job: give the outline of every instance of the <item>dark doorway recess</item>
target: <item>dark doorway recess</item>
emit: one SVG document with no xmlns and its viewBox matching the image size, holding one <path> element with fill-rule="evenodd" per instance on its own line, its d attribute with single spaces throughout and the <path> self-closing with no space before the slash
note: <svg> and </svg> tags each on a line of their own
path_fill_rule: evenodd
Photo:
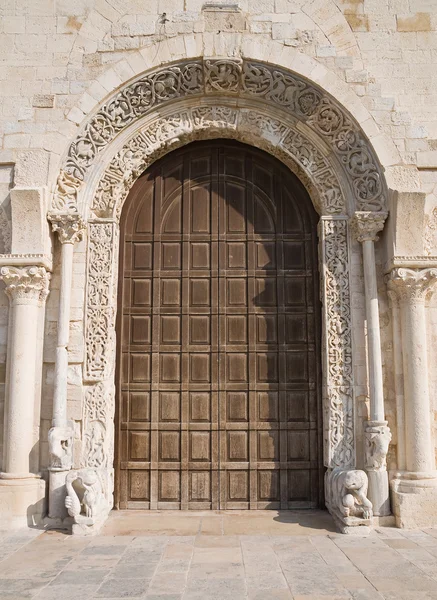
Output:
<svg viewBox="0 0 437 600">
<path fill-rule="evenodd" d="M 320 308 L 318 290 L 317 217 L 309 196 L 297 177 L 276 159 L 257 149 L 225 139 L 190 144 L 165 156 L 145 172 L 132 187 L 121 216 L 119 277 L 116 448 L 116 506 L 121 509 L 278 509 L 321 507 L 323 491 L 321 391 Z"/>
</svg>

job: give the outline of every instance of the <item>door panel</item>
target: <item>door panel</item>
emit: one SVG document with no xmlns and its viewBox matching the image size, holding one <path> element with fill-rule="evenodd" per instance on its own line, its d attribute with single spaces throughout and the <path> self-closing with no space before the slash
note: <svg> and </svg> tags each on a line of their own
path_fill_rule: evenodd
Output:
<svg viewBox="0 0 437 600">
<path fill-rule="evenodd" d="M 121 221 L 120 304 L 118 318 L 118 435 L 117 504 L 120 508 L 183 509 L 238 509 L 310 507 L 320 505 L 320 369 L 318 283 L 316 247 L 316 217 L 309 198 L 299 181 L 279 162 L 261 152 L 234 142 L 222 141 L 192 144 L 163 158 L 136 182 L 125 205 Z"/>
</svg>

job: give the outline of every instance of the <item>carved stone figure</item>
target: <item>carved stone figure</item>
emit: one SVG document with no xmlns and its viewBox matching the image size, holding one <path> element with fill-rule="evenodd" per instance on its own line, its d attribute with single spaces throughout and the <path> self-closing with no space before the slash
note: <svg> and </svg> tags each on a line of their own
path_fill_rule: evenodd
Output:
<svg viewBox="0 0 437 600">
<path fill-rule="evenodd" d="M 69 514 L 73 519 L 75 524 L 80 525 L 79 529 L 81 533 L 87 533 L 87 528 L 97 524 L 100 518 L 106 515 L 106 504 L 102 480 L 99 473 L 96 469 L 88 468 L 77 470 L 73 470 L 68 473 L 66 477 L 66 487 L 67 495 L 65 499 L 65 505 Z M 73 532 L 76 533 L 75 529 L 73 524 Z"/>
<path fill-rule="evenodd" d="M 365 431 L 365 458 L 366 464 L 365 466 L 367 470 L 384 471 L 386 470 L 386 459 L 390 443 L 392 436 L 386 422 L 368 422 Z"/>
<path fill-rule="evenodd" d="M 367 497 L 368 483 L 368 479 L 366 473 L 361 470 L 353 470 L 340 468 L 336 468 L 327 472 L 325 480 L 326 504 L 329 511 L 343 533 L 351 533 L 350 528 L 361 526 L 370 526 L 373 515 L 373 509 L 372 504 Z"/>
<path fill-rule="evenodd" d="M 66 471 L 71 469 L 72 463 L 73 437 L 74 433 L 72 427 L 53 427 L 49 430 L 48 437 L 50 460 L 50 470 L 55 471 Z"/>
</svg>

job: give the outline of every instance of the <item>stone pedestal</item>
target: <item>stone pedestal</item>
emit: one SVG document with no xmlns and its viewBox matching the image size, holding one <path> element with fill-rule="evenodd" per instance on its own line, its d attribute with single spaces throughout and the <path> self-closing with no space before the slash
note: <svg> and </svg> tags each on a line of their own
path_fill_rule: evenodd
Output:
<svg viewBox="0 0 437 600">
<path fill-rule="evenodd" d="M 6 399 L 3 471 L 0 475 L 0 515 L 5 527 L 11 528 L 40 522 L 45 509 L 45 483 L 32 469 L 30 458 L 35 449 L 35 415 L 36 403 L 35 392 L 40 374 L 38 329 L 48 292 L 49 275 L 43 266 L 3 266 L 0 275 L 6 286 L 5 290 L 10 300 L 7 379 L 6 384 Z"/>
</svg>

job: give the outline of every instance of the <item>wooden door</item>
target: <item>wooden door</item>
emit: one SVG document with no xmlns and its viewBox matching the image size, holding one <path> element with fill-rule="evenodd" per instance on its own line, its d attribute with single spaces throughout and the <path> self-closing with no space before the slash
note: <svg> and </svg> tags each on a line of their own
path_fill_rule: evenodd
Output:
<svg viewBox="0 0 437 600">
<path fill-rule="evenodd" d="M 281 163 L 262 152 L 235 142 L 219 140 L 206 143 L 195 143 L 174 152 L 159 161 L 138 180 L 129 195 L 121 219 L 117 386 L 118 390 L 117 501 L 118 508 L 174 509 L 271 508 L 316 507 L 321 500 L 320 429 L 320 371 L 318 280 L 316 246 L 316 215 L 303 185 Z"/>
</svg>

